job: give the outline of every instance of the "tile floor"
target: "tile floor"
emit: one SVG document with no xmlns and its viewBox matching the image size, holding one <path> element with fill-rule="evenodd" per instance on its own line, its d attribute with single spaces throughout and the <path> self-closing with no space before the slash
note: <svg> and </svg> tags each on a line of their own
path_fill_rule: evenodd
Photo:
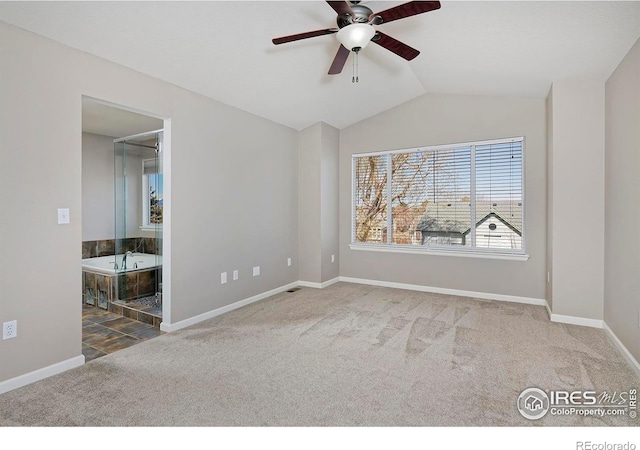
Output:
<svg viewBox="0 0 640 450">
<path fill-rule="evenodd" d="M 144 323 L 89 305 L 83 305 L 82 350 L 86 362 L 128 347 L 165 333 L 152 325 Z"/>
</svg>

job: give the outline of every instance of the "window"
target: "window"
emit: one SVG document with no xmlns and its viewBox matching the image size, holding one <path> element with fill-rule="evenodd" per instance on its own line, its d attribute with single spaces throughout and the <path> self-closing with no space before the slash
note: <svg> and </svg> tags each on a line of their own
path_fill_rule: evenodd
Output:
<svg viewBox="0 0 640 450">
<path fill-rule="evenodd" d="M 143 204 L 143 228 L 148 227 L 155 227 L 159 224 L 163 224 L 163 177 L 161 164 L 157 158 L 152 159 L 147 159 L 142 161 L 143 171 L 142 180 Z"/>
<path fill-rule="evenodd" d="M 355 246 L 395 249 L 415 249 L 421 251 L 445 250 L 469 253 L 497 253 L 524 254 L 523 213 L 523 146 L 524 138 L 516 138 L 376 153 L 353 156 L 353 181 L 352 242 Z"/>
</svg>

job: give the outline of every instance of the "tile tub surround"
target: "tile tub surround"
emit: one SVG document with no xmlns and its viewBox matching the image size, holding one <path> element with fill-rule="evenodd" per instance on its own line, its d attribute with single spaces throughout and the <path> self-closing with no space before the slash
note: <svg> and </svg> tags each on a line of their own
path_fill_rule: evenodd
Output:
<svg viewBox="0 0 640 450">
<path fill-rule="evenodd" d="M 157 284 L 162 282 L 162 269 L 158 268 L 129 272 L 125 274 L 106 275 L 82 268 L 82 301 L 84 305 L 96 306 L 103 309 L 159 328 L 162 319 L 161 311 L 157 309 L 151 311 L 149 307 L 139 304 L 135 300 L 155 295 Z M 117 250 L 128 251 L 150 254 L 162 254 L 162 239 L 150 237 L 135 237 L 118 241 L 114 239 L 87 241 L 82 242 L 82 259 L 115 255 Z"/>
<path fill-rule="evenodd" d="M 105 296 L 109 303 L 116 300 L 127 301 L 131 301 L 136 299 L 153 295 L 156 293 L 156 279 L 161 280 L 161 268 L 151 268 L 153 269 L 135 271 L 116 275 L 107 275 L 84 269 L 82 279 L 83 284 L 82 289 L 85 304 L 96 304 L 91 300 L 97 298 L 100 295 Z"/>
<path fill-rule="evenodd" d="M 159 329 L 162 321 L 162 313 L 160 307 L 154 307 L 142 302 L 146 299 L 140 299 L 128 302 L 116 301 L 109 304 L 109 311 L 115 314 L 147 324 Z"/>
<path fill-rule="evenodd" d="M 162 269 L 154 268 L 115 275 L 107 275 L 93 272 L 89 270 L 83 269 L 82 280 L 82 300 L 83 304 L 97 307 L 159 328 L 162 318 L 161 309 L 147 307 L 138 304 L 137 300 L 156 295 L 156 279 L 161 280 Z"/>
<path fill-rule="evenodd" d="M 155 294 L 156 290 L 156 278 L 160 278 L 158 274 L 162 269 L 152 269 L 150 270 L 143 270 L 131 272 L 124 274 L 117 275 L 117 282 L 113 288 L 115 289 L 112 295 L 113 300 L 129 301 Z M 116 278 L 116 275 L 111 278 Z"/>
<path fill-rule="evenodd" d="M 162 239 L 151 237 L 133 237 L 121 240 L 111 239 L 84 241 L 82 243 L 82 259 L 88 258 L 113 255 L 117 253 L 123 253 L 128 251 L 151 254 L 162 254 Z"/>
<path fill-rule="evenodd" d="M 99 307 L 103 309 L 108 309 L 108 304 L 113 298 L 114 287 L 113 286 L 115 277 L 83 270 L 82 280 L 83 284 L 82 288 L 83 304 Z"/>
</svg>

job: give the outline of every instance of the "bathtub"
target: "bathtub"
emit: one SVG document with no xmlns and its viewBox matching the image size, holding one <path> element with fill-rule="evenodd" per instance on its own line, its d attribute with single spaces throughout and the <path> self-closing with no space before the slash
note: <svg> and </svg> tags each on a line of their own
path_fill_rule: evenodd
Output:
<svg viewBox="0 0 640 450">
<path fill-rule="evenodd" d="M 121 270 L 122 260 L 124 255 L 114 255 L 82 259 L 82 269 L 84 270 L 107 275 L 112 275 L 150 269 L 162 266 L 162 256 L 152 254 L 134 253 L 127 257 L 127 266 L 126 270 Z M 118 265 L 118 270 L 114 269 L 116 261 Z"/>
<path fill-rule="evenodd" d="M 89 258 L 82 259 L 82 289 L 83 303 L 110 310 L 110 306 L 113 302 L 120 301 L 126 302 L 140 298 L 152 296 L 159 292 L 162 281 L 162 257 L 158 255 L 139 253 L 134 253 L 127 257 L 127 268 L 124 272 L 121 268 L 123 254 Z M 119 270 L 113 270 L 117 260 Z"/>
</svg>

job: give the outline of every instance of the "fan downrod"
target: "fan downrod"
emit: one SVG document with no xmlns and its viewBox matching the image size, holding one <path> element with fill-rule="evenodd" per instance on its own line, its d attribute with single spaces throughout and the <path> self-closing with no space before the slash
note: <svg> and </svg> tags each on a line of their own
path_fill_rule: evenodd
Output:
<svg viewBox="0 0 640 450">
<path fill-rule="evenodd" d="M 339 28 L 344 28 L 344 27 L 354 23 L 369 23 L 369 17 L 374 13 L 371 9 L 363 5 L 359 5 L 359 1 L 355 2 L 351 2 L 351 9 L 354 15 L 352 16 L 348 13 L 337 16 L 337 24 Z"/>
</svg>

